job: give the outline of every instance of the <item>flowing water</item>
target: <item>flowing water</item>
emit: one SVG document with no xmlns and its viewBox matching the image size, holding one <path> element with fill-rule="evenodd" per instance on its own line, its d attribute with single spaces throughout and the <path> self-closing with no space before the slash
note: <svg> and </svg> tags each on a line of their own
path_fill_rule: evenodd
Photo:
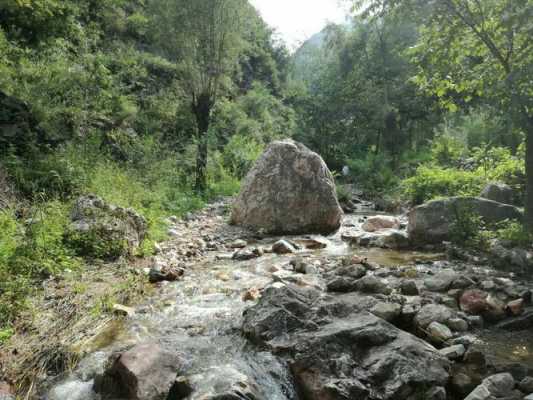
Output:
<svg viewBox="0 0 533 400">
<path fill-rule="evenodd" d="M 77 369 L 52 387 L 43 398 L 47 400 L 99 400 L 98 396 L 92 392 L 93 377 L 102 372 L 105 361 L 112 352 L 143 341 L 156 339 L 178 350 L 186 358 L 186 375 L 204 373 L 214 378 L 227 368 L 232 368 L 252 378 L 258 383 L 262 396 L 271 400 L 288 400 L 297 399 L 290 373 L 284 364 L 268 353 L 258 351 L 250 346 L 240 333 L 242 313 L 251 303 L 242 301 L 243 292 L 251 288 L 261 288 L 272 281 L 272 271 L 289 262 L 294 256 L 282 256 L 267 254 L 257 260 L 238 262 L 231 260 L 217 260 L 215 251 L 210 260 L 187 270 L 181 281 L 163 285 L 156 295 L 139 306 L 135 315 L 125 320 L 113 323 L 85 349 L 89 354 L 82 360 Z M 384 266 L 413 265 L 443 258 L 443 254 L 433 254 L 405 251 L 354 248 L 342 241 L 339 233 L 327 238 L 328 244 L 326 250 L 304 251 L 300 254 L 311 263 L 316 260 L 333 259 L 356 253 Z M 502 348 L 502 352 L 532 359 L 532 346 L 506 341 L 507 348 Z M 349 215 L 345 221 L 346 226 L 357 225 L 360 215 Z M 275 237 L 257 242 L 263 247 L 273 242 Z M 488 343 L 493 342 L 493 338 L 487 337 Z"/>
</svg>

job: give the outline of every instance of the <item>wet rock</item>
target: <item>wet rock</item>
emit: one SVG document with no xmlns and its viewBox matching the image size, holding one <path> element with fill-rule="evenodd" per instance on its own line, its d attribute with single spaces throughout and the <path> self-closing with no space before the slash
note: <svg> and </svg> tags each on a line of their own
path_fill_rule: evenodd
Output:
<svg viewBox="0 0 533 400">
<path fill-rule="evenodd" d="M 243 333 L 252 340 L 274 351 L 289 352 L 293 355 L 288 361 L 304 398 L 312 400 L 343 400 L 351 398 L 391 400 L 405 400 L 414 398 L 415 393 L 427 394 L 428 388 L 443 386 L 448 378 L 447 367 L 449 362 L 430 345 L 371 314 L 355 309 L 354 305 L 336 297 L 324 296 L 316 291 L 287 286 L 272 292 L 267 289 L 258 304 L 244 312 Z"/>
<path fill-rule="evenodd" d="M 409 241 L 406 232 L 393 229 L 387 229 L 373 233 L 357 231 L 344 231 L 341 236 L 342 240 L 364 247 L 376 247 L 390 249 L 404 249 L 409 247 Z"/>
<path fill-rule="evenodd" d="M 371 313 L 389 322 L 395 321 L 400 315 L 402 309 L 401 305 L 397 303 L 383 302 L 377 302 L 370 310 Z"/>
<path fill-rule="evenodd" d="M 248 174 L 243 184 L 241 192 L 234 203 L 231 218 L 231 223 L 273 234 L 328 233 L 336 231 L 340 226 L 343 213 L 337 200 L 336 191 L 333 177 L 321 157 L 301 144 L 288 139 L 271 143 Z"/>
<path fill-rule="evenodd" d="M 415 281 L 411 280 L 403 280 L 400 285 L 400 290 L 403 295 L 410 296 L 415 296 L 419 295 L 419 290 Z"/>
<path fill-rule="evenodd" d="M 461 344 L 457 344 L 457 345 L 450 346 L 439 350 L 439 353 L 448 358 L 448 359 L 455 360 L 460 358 L 464 355 L 466 351 L 465 346 Z"/>
<path fill-rule="evenodd" d="M 426 395 L 425 399 L 430 400 L 446 400 L 447 396 L 446 391 L 444 387 L 437 387 L 430 389 L 428 393 Z"/>
<path fill-rule="evenodd" d="M 272 252 L 276 254 L 288 254 L 295 253 L 297 250 L 294 245 L 285 240 L 280 240 L 273 244 L 272 248 Z"/>
<path fill-rule="evenodd" d="M 134 253 L 146 236 L 147 230 L 147 221 L 133 210 L 115 206 L 107 203 L 97 196 L 89 195 L 80 197 L 76 201 L 71 212 L 71 223 L 65 235 L 66 242 L 71 247 L 81 256 L 109 259 L 114 259 L 121 256 Z"/>
<path fill-rule="evenodd" d="M 452 317 L 452 313 L 450 309 L 442 305 L 432 304 L 427 304 L 420 309 L 415 318 L 415 322 L 418 327 L 424 329 L 433 322 L 437 322 L 441 324 L 445 324 Z"/>
<path fill-rule="evenodd" d="M 256 288 L 253 288 L 249 289 L 244 293 L 242 297 L 243 301 L 253 301 L 257 300 L 260 296 L 260 291 Z"/>
<path fill-rule="evenodd" d="M 375 216 L 369 217 L 362 226 L 362 229 L 367 232 L 374 232 L 386 229 L 400 229 L 400 222 L 397 217 L 387 216 L 383 216 Z"/>
<path fill-rule="evenodd" d="M 357 279 L 352 278 L 348 276 L 337 276 L 327 282 L 326 287 L 329 292 L 346 293 L 352 292 L 356 291 L 358 287 L 358 283 Z"/>
<path fill-rule="evenodd" d="M 437 244 L 450 239 L 451 228 L 456 218 L 456 215 L 463 210 L 469 211 L 481 216 L 486 223 L 496 223 L 501 222 L 507 219 L 514 220 L 522 220 L 522 214 L 519 209 L 513 206 L 499 203 L 486 199 L 471 197 L 452 197 L 443 199 L 431 201 L 415 208 L 410 211 L 408 215 L 409 220 L 408 231 L 410 240 L 415 244 L 419 245 L 426 244 Z"/>
<path fill-rule="evenodd" d="M 183 365 L 181 358 L 176 353 L 163 349 L 158 343 L 142 343 L 111 359 L 104 375 L 96 377 L 94 387 L 95 391 L 105 396 L 115 396 L 127 399 L 158 400 L 165 399 L 176 378 L 177 373 Z"/>
<path fill-rule="evenodd" d="M 504 398 L 510 400 L 515 399 L 520 400 L 520 397 L 514 397 L 513 394 L 515 383 L 514 379 L 511 374 L 505 373 L 493 375 L 483 380 L 482 384 L 477 387 L 474 391 L 467 396 L 465 400 L 491 400 L 500 398 Z"/>
<path fill-rule="evenodd" d="M 426 329 L 427 333 L 429 337 L 433 342 L 440 343 L 444 342 L 452 338 L 453 334 L 447 326 L 435 321 L 430 323 Z"/>
<path fill-rule="evenodd" d="M 297 242 L 305 248 L 311 250 L 315 250 L 327 248 L 328 244 L 328 241 L 323 238 L 319 237 L 309 237 L 302 239 L 298 239 Z"/>
<path fill-rule="evenodd" d="M 522 330 L 529 329 L 533 327 L 533 309 L 528 309 L 522 314 L 518 316 L 510 318 L 501 322 L 497 323 L 497 328 L 510 331 L 517 331 Z"/>
<path fill-rule="evenodd" d="M 258 393 L 257 383 L 251 378 L 239 371 L 233 365 L 222 365 L 208 369 L 201 373 L 190 376 L 181 376 L 177 378 L 168 396 L 167 400 L 259 400 L 263 398 Z"/>
<path fill-rule="evenodd" d="M 480 197 L 500 203 L 507 204 L 513 204 L 514 193 L 513 189 L 509 186 L 503 183 L 499 182 L 495 182 L 493 183 L 488 183 L 484 188 L 481 193 Z"/>
<path fill-rule="evenodd" d="M 363 265 L 359 264 L 354 264 L 356 265 L 351 265 L 345 266 L 338 268 L 335 270 L 335 274 L 339 276 L 347 277 L 355 279 L 359 279 L 366 275 L 367 271 L 365 267 Z"/>
</svg>

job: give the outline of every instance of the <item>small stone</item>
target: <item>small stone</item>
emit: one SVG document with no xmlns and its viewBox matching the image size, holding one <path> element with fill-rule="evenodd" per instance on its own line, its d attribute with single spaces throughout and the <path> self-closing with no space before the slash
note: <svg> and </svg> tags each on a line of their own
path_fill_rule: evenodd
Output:
<svg viewBox="0 0 533 400">
<path fill-rule="evenodd" d="M 410 296 L 415 296 L 419 295 L 419 290 L 417 286 L 415 281 L 411 280 L 403 280 L 400 286 L 400 290 L 403 295 Z"/>
<path fill-rule="evenodd" d="M 480 316 L 467 316 L 467 320 L 470 326 L 477 328 L 483 328 L 484 324 L 484 321 L 482 317 Z"/>
<path fill-rule="evenodd" d="M 450 287 L 452 283 L 457 277 L 457 273 L 450 271 L 445 271 L 425 280 L 424 283 L 427 289 L 431 291 L 440 292 L 447 291 Z"/>
<path fill-rule="evenodd" d="M 357 290 L 366 293 L 390 294 L 392 290 L 387 284 L 386 282 L 373 276 L 368 275 L 362 278 L 357 281 Z"/>
<path fill-rule="evenodd" d="M 443 324 L 447 322 L 452 317 L 452 313 L 450 309 L 445 306 L 441 305 L 432 304 L 428 304 L 423 306 L 415 317 L 415 321 L 418 327 L 424 329 L 431 323 L 435 321 Z"/>
<path fill-rule="evenodd" d="M 430 390 L 424 398 L 428 400 L 446 400 L 446 392 L 445 388 L 439 386 L 431 389 Z"/>
<path fill-rule="evenodd" d="M 273 253 L 282 255 L 283 254 L 289 254 L 294 253 L 297 251 L 296 247 L 292 244 L 285 240 L 278 240 L 272 247 L 272 251 Z"/>
<path fill-rule="evenodd" d="M 298 243 L 302 245 L 307 249 L 312 250 L 324 249 L 328 246 L 328 242 L 325 239 L 321 238 L 306 238 L 304 239 L 298 240 Z"/>
<path fill-rule="evenodd" d="M 339 268 L 335 270 L 335 274 L 340 276 L 344 276 L 355 279 L 359 279 L 366 275 L 367 272 L 365 267 L 363 265 L 357 264 L 353 264 L 355 265 L 350 265 L 342 267 Z"/>
<path fill-rule="evenodd" d="M 130 317 L 134 315 L 135 314 L 135 310 L 133 308 L 129 307 L 119 304 L 114 304 L 112 307 L 113 313 L 120 316 Z"/>
<path fill-rule="evenodd" d="M 439 350 L 439 353 L 449 359 L 454 360 L 461 358 L 464 354 L 465 354 L 466 350 L 463 344 L 458 344 L 456 345 L 450 346 Z"/>
<path fill-rule="evenodd" d="M 172 237 L 176 237 L 180 236 L 180 232 L 177 230 L 172 228 L 167 231 L 168 236 Z"/>
<path fill-rule="evenodd" d="M 260 257 L 262 255 L 260 250 L 256 248 L 252 249 L 244 249 L 238 250 L 234 253 L 232 257 L 234 260 L 241 261 L 246 261 Z"/>
<path fill-rule="evenodd" d="M 440 323 L 435 321 L 430 324 L 427 328 L 427 332 L 429 336 L 433 341 L 440 342 L 444 342 L 452 338 L 453 334 L 450 329 L 446 326 Z"/>
</svg>

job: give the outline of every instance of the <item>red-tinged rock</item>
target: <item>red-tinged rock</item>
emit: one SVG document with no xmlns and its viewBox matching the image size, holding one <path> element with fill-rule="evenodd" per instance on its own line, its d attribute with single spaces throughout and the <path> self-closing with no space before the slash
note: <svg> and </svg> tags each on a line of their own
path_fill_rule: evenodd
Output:
<svg viewBox="0 0 533 400">
<path fill-rule="evenodd" d="M 475 289 L 471 290 L 468 290 L 463 293 L 459 300 L 461 310 L 470 314 L 476 315 L 480 315 L 487 311 L 489 308 L 488 302 L 487 304 L 488 293 L 480 290 Z"/>
<path fill-rule="evenodd" d="M 524 306 L 525 304 L 524 299 L 520 298 L 520 299 L 515 300 L 508 303 L 506 307 L 507 311 L 511 314 L 515 316 L 522 314 L 524 310 Z"/>
</svg>

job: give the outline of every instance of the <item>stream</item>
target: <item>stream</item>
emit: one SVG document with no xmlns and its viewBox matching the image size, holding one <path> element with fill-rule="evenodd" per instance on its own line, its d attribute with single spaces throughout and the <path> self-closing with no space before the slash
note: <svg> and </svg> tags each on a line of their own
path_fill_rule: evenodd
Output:
<svg viewBox="0 0 533 400">
<path fill-rule="evenodd" d="M 137 306 L 134 315 L 112 323 L 84 349 L 85 356 L 75 370 L 64 376 L 49 381 L 41 396 L 42 400 L 100 400 L 100 396 L 92 391 L 94 377 L 103 372 L 106 360 L 113 353 L 147 340 L 155 340 L 179 350 L 185 359 L 187 376 L 201 374 L 206 378 L 205 386 L 216 387 L 218 378 L 222 379 L 226 371 L 238 371 L 254 378 L 258 384 L 259 395 L 268 400 L 298 400 L 293 379 L 284 362 L 267 352 L 262 352 L 250 345 L 240 332 L 243 311 L 254 302 L 243 301 L 243 293 L 252 288 L 260 289 L 272 282 L 272 273 L 281 269 L 295 258 L 295 254 L 284 255 L 266 254 L 259 258 L 247 261 L 236 261 L 229 259 L 227 251 L 216 250 L 209 253 L 207 260 L 187 269 L 183 278 L 178 281 L 161 285 L 154 296 Z M 445 254 L 357 247 L 348 244 L 341 239 L 342 230 L 357 226 L 359 218 L 376 212 L 364 211 L 346 216 L 340 232 L 326 238 L 327 248 L 318 250 L 302 250 L 297 254 L 312 265 L 335 263 L 338 259 L 356 254 L 382 266 L 392 268 L 402 265 L 411 265 L 416 268 L 429 268 L 445 259 Z M 521 362 L 533 367 L 533 340 L 518 334 L 490 332 L 478 334 L 479 346 L 511 362 Z M 267 248 L 279 238 L 269 238 L 254 240 L 247 238 L 249 245 Z M 302 279 L 306 285 L 324 286 L 318 276 L 304 275 Z M 303 237 L 290 237 L 296 242 Z"/>
</svg>

